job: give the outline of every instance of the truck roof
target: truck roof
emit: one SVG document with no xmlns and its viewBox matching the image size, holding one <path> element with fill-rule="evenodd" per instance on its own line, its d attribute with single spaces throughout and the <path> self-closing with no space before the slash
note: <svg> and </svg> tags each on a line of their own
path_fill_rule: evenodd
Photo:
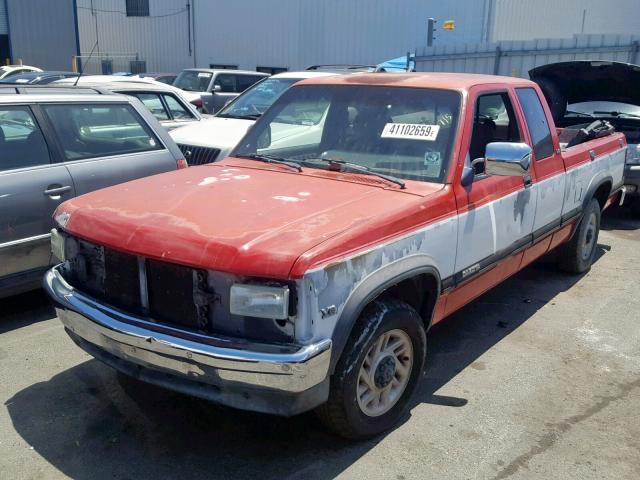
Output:
<svg viewBox="0 0 640 480">
<path fill-rule="evenodd" d="M 313 84 L 338 85 L 370 85 L 406 87 L 433 88 L 459 90 L 467 90 L 473 86 L 485 84 L 503 84 L 533 87 L 535 83 L 526 79 L 502 76 L 460 73 L 356 73 L 346 76 L 333 76 L 312 78 L 301 81 L 300 84 L 308 85 Z"/>
</svg>

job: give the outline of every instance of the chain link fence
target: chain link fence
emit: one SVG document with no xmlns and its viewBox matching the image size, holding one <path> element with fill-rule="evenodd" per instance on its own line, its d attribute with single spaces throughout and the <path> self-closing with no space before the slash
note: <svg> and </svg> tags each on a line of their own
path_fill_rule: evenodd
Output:
<svg viewBox="0 0 640 480">
<path fill-rule="evenodd" d="M 563 61 L 586 60 L 615 61 L 636 64 L 640 61 L 640 36 L 620 35 L 577 35 L 572 38 L 564 39 L 541 39 L 526 41 L 503 41 L 499 42 L 458 45 L 444 45 L 424 48 L 416 52 L 416 70 L 424 72 L 455 72 L 493 74 L 528 78 L 528 70 L 538 66 Z"/>
</svg>

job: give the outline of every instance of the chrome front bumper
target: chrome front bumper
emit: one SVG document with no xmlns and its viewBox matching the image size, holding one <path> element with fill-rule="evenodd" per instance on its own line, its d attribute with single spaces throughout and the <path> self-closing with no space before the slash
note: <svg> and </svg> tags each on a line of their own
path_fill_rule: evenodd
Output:
<svg viewBox="0 0 640 480">
<path fill-rule="evenodd" d="M 282 415 L 292 415 L 311 409 L 326 400 L 328 393 L 328 372 L 331 353 L 331 340 L 327 339 L 318 343 L 304 346 L 285 346 L 245 342 L 190 333 L 158 324 L 113 309 L 78 291 L 68 284 L 59 272 L 59 267 L 54 267 L 45 274 L 44 288 L 55 303 L 57 314 L 71 337 L 79 346 L 95 357 L 123 372 L 148 382 L 238 408 Z"/>
</svg>

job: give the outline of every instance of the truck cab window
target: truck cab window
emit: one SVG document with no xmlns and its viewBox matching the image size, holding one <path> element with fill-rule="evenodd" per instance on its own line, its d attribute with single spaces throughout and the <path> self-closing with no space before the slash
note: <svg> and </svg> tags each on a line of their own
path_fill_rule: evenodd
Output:
<svg viewBox="0 0 640 480">
<path fill-rule="evenodd" d="M 516 91 L 524 113 L 533 145 L 534 156 L 536 160 L 540 160 L 552 156 L 554 150 L 551 132 L 540 99 L 533 88 L 518 88 Z"/>
<path fill-rule="evenodd" d="M 502 92 L 483 95 L 478 97 L 474 114 L 474 120 L 469 152 L 469 161 L 476 159 L 484 157 L 487 144 L 494 142 L 521 142 L 521 136 L 513 107 L 507 93 Z M 484 164 L 475 164 L 475 171 L 476 175 L 484 173 Z"/>
</svg>

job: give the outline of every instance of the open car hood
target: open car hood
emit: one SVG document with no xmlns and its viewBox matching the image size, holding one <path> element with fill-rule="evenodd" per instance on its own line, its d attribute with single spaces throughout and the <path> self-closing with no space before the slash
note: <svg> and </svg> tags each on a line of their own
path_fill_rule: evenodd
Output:
<svg viewBox="0 0 640 480">
<path fill-rule="evenodd" d="M 541 66 L 529 71 L 530 79 L 539 84 L 547 99 L 555 97 L 563 97 L 568 104 L 590 101 L 609 101 L 640 105 L 640 66 L 626 63 L 603 61 L 571 61 L 555 63 Z"/>
</svg>

